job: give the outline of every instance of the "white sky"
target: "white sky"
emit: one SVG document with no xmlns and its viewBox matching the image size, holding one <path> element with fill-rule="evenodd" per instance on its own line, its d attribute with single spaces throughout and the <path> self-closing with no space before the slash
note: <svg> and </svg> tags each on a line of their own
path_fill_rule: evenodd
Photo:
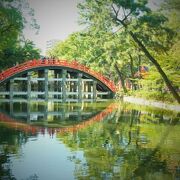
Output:
<svg viewBox="0 0 180 180">
<path fill-rule="evenodd" d="M 53 39 L 56 39 L 63 40 L 68 37 L 67 36 L 73 32 L 81 30 L 83 27 L 78 26 L 78 12 L 77 5 L 78 3 L 84 1 L 82 0 L 27 0 L 29 3 L 30 7 L 34 9 L 35 13 L 35 18 L 40 26 L 39 34 L 37 35 L 36 36 L 35 31 L 27 27 L 24 31 L 25 38 L 33 41 L 37 48 L 40 48 L 42 51 L 41 55 L 45 55 L 46 45 L 46 41 Z M 159 4 L 157 3 L 163 0 L 149 0 L 150 6 L 155 6 L 152 4 Z"/>
<path fill-rule="evenodd" d="M 46 41 L 53 39 L 55 39 L 64 40 L 67 36 L 73 32 L 78 31 L 83 28 L 78 25 L 78 13 L 77 4 L 83 0 L 28 0 L 30 7 L 34 9 L 35 11 L 35 20 L 36 18 L 38 24 L 40 25 L 39 34 L 35 35 L 35 30 L 33 30 L 27 27 L 24 31 L 25 38 L 33 41 L 37 48 L 41 48 L 42 52 L 41 54 L 45 55 L 46 45 Z"/>
</svg>

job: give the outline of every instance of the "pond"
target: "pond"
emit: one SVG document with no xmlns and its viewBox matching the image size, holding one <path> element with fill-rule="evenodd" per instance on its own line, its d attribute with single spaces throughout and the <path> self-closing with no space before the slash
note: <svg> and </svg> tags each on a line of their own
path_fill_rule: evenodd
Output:
<svg viewBox="0 0 180 180">
<path fill-rule="evenodd" d="M 179 113 L 158 109 L 148 108 L 123 102 L 107 101 L 108 102 L 86 103 L 50 103 L 34 102 L 25 103 L 21 102 L 5 103 L 0 103 L 0 179 L 5 180 L 57 180 L 90 179 L 94 180 L 135 179 L 164 179 L 180 179 L 180 132 Z"/>
</svg>

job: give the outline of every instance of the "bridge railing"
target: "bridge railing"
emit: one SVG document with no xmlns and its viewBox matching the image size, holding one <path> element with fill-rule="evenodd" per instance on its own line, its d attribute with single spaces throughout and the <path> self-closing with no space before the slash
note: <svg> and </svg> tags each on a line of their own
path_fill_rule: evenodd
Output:
<svg viewBox="0 0 180 180">
<path fill-rule="evenodd" d="M 96 72 L 88 67 L 84 66 L 85 65 L 80 64 L 76 61 L 71 61 L 62 60 L 50 59 L 38 60 L 34 59 L 15 66 L 8 69 L 0 73 L 0 82 L 1 82 L 10 77 L 18 73 L 22 72 L 26 70 L 32 69 L 37 67 L 52 66 L 57 66 L 66 67 L 78 70 L 86 73 L 94 77 L 103 83 L 114 92 L 116 91 L 116 87 L 112 81 L 104 76 L 100 73 Z"/>
</svg>

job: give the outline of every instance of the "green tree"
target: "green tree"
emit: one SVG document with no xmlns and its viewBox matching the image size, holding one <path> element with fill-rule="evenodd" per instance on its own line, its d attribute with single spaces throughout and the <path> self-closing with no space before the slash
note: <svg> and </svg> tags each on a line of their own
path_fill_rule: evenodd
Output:
<svg viewBox="0 0 180 180">
<path fill-rule="evenodd" d="M 5 48 L 1 54 L 0 63 L 0 67 L 5 69 L 12 66 L 12 65 L 16 65 L 18 63 L 23 63 L 25 61 L 33 59 L 37 59 L 40 58 L 40 50 L 36 48 L 35 47 L 32 41 L 26 40 L 25 41 L 18 44 L 14 47 Z"/>
<path fill-rule="evenodd" d="M 112 80 L 117 80 L 116 74 L 119 76 L 122 85 L 125 92 L 127 91 L 124 83 L 124 79 L 131 74 L 131 76 L 133 72 L 129 73 L 135 68 L 126 65 L 131 63 L 129 63 L 129 57 L 125 56 L 125 52 L 129 48 L 129 44 L 123 41 L 126 41 L 122 36 L 118 38 L 114 35 L 108 32 L 102 31 L 92 35 L 92 34 L 84 32 L 72 33 L 67 39 L 59 43 L 53 48 L 48 52 L 48 56 L 63 59 L 74 59 L 79 61 L 79 62 L 91 67 L 93 69 L 99 71 L 103 73 L 110 78 L 114 78 Z M 115 73 L 116 70 L 118 73 Z M 118 50 L 121 49 L 121 51 Z M 132 60 L 132 55 L 131 58 Z M 131 65 L 132 66 L 132 62 Z"/>
<path fill-rule="evenodd" d="M 168 49 L 170 44 L 172 46 L 173 35 L 172 31 L 164 25 L 167 20 L 167 18 L 161 14 L 153 11 L 147 7 L 147 0 L 139 1 L 111 0 L 103 1 L 101 0 L 97 1 L 93 1 L 86 1 L 80 4 L 79 6 L 82 23 L 88 24 L 89 29 L 93 29 L 96 34 L 100 29 L 104 28 L 105 30 L 113 32 L 115 29 L 123 27 L 126 34 L 126 37 L 130 36 L 145 55 L 150 62 L 155 66 L 157 70 L 160 74 L 171 92 L 176 100 L 180 103 L 180 99 L 179 95 L 164 71 L 156 58 L 155 54 Z M 154 49 L 158 47 L 158 52 Z"/>
<path fill-rule="evenodd" d="M 166 73 L 169 78 L 177 89 L 179 89 L 178 88 L 180 84 L 180 71 L 179 73 L 180 65 L 179 59 L 180 39 L 180 35 L 179 31 L 180 23 L 180 18 L 179 20 L 180 15 L 179 11 L 180 3 L 175 0 L 171 0 L 173 1 L 166 1 L 162 6 L 161 10 L 164 15 L 168 18 L 168 21 L 166 22 L 166 26 L 172 28 L 176 35 L 173 42 L 170 47 L 169 46 L 165 52 L 157 53 L 155 55 L 160 65 Z M 154 67 L 151 67 L 148 76 L 140 82 L 143 87 L 141 91 L 137 93 L 140 95 L 144 94 L 146 96 L 150 98 L 156 98 L 156 99 L 164 101 L 164 100 L 173 101 L 173 97 L 170 96 L 172 95 L 168 93 L 166 86 L 162 78 L 155 69 Z"/>
<path fill-rule="evenodd" d="M 21 40 L 23 36 L 22 33 L 24 27 L 29 24 L 32 25 L 34 29 L 38 29 L 39 28 L 34 18 L 33 10 L 29 7 L 28 2 L 20 0 L 4 0 L 0 2 L 0 67 L 1 71 L 3 69 L 11 66 L 17 62 L 21 62 L 27 59 L 35 57 L 39 57 L 39 50 L 35 49 L 33 43 L 27 40 Z M 25 18 L 26 13 L 30 19 L 30 21 L 28 24 Z"/>
</svg>

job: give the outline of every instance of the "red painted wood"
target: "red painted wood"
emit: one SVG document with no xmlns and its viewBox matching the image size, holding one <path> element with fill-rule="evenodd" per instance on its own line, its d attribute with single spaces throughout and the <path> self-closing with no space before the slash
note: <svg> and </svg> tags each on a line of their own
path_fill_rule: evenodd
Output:
<svg viewBox="0 0 180 180">
<path fill-rule="evenodd" d="M 113 81 L 112 81 L 101 74 L 90 69 L 90 68 L 78 63 L 79 62 L 74 61 L 70 62 L 65 60 L 60 60 L 46 59 L 44 60 L 31 60 L 15 66 L 8 69 L 0 73 L 0 82 L 5 80 L 10 77 L 26 70 L 28 70 L 39 67 L 54 66 L 66 67 L 77 70 L 81 71 L 90 75 L 94 77 L 100 81 L 108 87 L 112 92 L 116 92 L 116 87 Z"/>
</svg>

